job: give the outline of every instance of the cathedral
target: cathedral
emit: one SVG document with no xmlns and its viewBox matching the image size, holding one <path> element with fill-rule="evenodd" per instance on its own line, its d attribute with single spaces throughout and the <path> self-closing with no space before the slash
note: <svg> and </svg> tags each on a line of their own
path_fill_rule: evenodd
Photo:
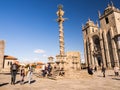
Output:
<svg viewBox="0 0 120 90">
<path fill-rule="evenodd" d="M 99 23 L 95 23 L 89 19 L 86 23 L 86 24 L 82 26 L 83 37 L 84 45 L 84 53 L 85 61 L 87 68 L 88 66 L 95 67 L 101 67 L 102 65 L 107 68 L 113 68 L 115 66 L 119 67 L 120 65 L 120 10 L 113 5 L 113 3 L 112 2 L 110 6 L 108 3 L 108 6 L 107 6 L 102 14 L 99 11 L 98 14 L 100 23 L 100 27 L 98 24 Z"/>
</svg>

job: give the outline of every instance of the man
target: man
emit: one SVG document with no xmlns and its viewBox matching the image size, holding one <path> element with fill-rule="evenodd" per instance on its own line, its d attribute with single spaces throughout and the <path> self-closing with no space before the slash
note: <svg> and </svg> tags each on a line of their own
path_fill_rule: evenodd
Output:
<svg viewBox="0 0 120 90">
<path fill-rule="evenodd" d="M 15 86 L 16 75 L 18 70 L 18 66 L 15 61 L 11 66 L 10 70 L 11 72 L 11 84 L 14 84 Z"/>
<path fill-rule="evenodd" d="M 88 66 L 88 67 L 87 71 L 88 69 L 88 74 L 93 75 L 93 71 L 91 67 L 92 66 Z"/>
<path fill-rule="evenodd" d="M 48 76 L 51 76 L 52 67 L 50 63 L 48 65 Z"/>
<path fill-rule="evenodd" d="M 105 77 L 105 70 L 106 70 L 104 66 L 105 65 L 102 65 L 102 69 L 103 77 Z"/>
</svg>

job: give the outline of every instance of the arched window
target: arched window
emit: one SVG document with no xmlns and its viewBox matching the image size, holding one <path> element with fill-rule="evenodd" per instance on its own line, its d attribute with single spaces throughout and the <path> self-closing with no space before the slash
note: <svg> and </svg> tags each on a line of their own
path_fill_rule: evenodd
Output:
<svg viewBox="0 0 120 90">
<path fill-rule="evenodd" d="M 109 21 L 108 17 L 105 18 L 106 24 L 110 23 L 109 22 Z"/>
<path fill-rule="evenodd" d="M 94 28 L 92 28 L 92 32 L 94 32 Z"/>
</svg>

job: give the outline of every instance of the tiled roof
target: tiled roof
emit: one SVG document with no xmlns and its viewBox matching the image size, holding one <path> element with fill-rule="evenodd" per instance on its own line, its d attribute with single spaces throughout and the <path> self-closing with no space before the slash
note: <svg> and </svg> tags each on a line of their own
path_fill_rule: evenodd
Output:
<svg viewBox="0 0 120 90">
<path fill-rule="evenodd" d="M 4 58 L 7 60 L 17 60 L 17 58 L 13 57 L 14 56 L 4 55 Z"/>
</svg>

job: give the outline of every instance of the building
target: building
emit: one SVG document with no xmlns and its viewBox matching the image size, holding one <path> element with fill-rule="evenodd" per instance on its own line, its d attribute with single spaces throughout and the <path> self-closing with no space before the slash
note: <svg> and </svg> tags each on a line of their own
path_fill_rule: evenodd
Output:
<svg viewBox="0 0 120 90">
<path fill-rule="evenodd" d="M 3 62 L 4 60 L 3 67 L 3 71 L 10 71 L 11 63 L 12 65 L 15 61 L 18 65 L 19 63 L 17 59 L 18 58 L 12 57 L 14 56 L 4 55 L 4 59 Z"/>
<path fill-rule="evenodd" d="M 4 53 L 5 44 L 4 40 L 0 40 L 0 71 L 3 69 L 3 65 Z"/>
<path fill-rule="evenodd" d="M 120 66 L 119 63 L 120 65 L 120 10 L 113 5 L 113 3 L 112 2 L 110 6 L 108 3 L 107 9 L 106 7 L 104 11 L 102 14 L 98 13 L 99 14 L 100 28 L 99 25 L 94 23 L 94 22 L 89 19 L 85 25 L 83 26 L 82 27 L 83 34 L 84 40 L 84 55 L 87 67 L 88 66 L 93 66 L 91 67 L 98 66 L 96 67 L 103 65 L 108 68 L 113 68 L 115 66 Z"/>
<path fill-rule="evenodd" d="M 81 69 L 81 65 L 79 64 L 81 64 L 80 60 L 81 62 L 80 57 L 80 52 L 74 51 L 70 51 L 72 52 L 68 52 L 66 53 L 67 57 L 68 68 L 71 69 L 76 70 L 80 70 Z"/>
<path fill-rule="evenodd" d="M 6 55 L 4 55 L 5 45 L 5 41 L 4 40 L 0 40 L 0 72 L 5 71 L 10 71 L 10 66 L 13 62 L 17 62 L 17 64 L 19 64 L 18 60 L 16 60 L 18 59 L 12 56 Z"/>
</svg>

